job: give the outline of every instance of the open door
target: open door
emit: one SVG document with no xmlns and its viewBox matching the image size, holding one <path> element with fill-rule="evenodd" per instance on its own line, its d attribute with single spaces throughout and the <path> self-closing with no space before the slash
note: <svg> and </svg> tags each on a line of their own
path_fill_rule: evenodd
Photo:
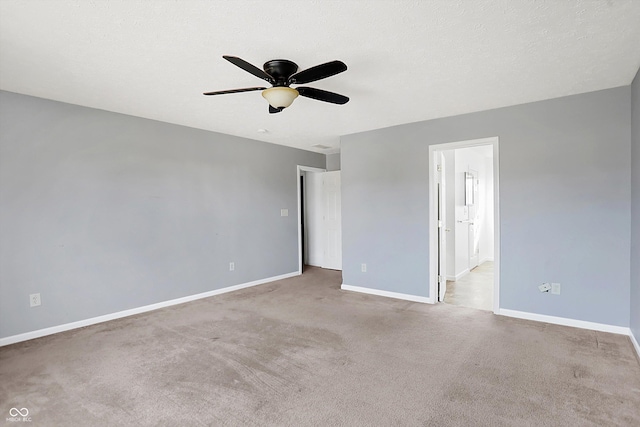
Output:
<svg viewBox="0 0 640 427">
<path fill-rule="evenodd" d="M 438 302 L 444 301 L 446 290 L 446 260 L 447 256 L 446 247 L 446 199 L 445 194 L 446 190 L 445 185 L 445 158 L 443 152 L 437 152 L 435 158 L 436 163 L 435 167 L 437 172 L 437 219 L 438 241 L 438 270 L 437 274 L 438 288 Z"/>
</svg>

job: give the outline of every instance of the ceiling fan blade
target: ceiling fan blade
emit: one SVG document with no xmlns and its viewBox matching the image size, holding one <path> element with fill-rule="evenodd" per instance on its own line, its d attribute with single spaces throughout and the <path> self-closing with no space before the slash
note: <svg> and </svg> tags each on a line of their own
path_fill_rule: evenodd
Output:
<svg viewBox="0 0 640 427">
<path fill-rule="evenodd" d="M 280 108 L 271 107 L 273 106 L 269 105 L 269 113 L 272 114 L 281 112 L 284 108 L 280 107 Z"/>
<path fill-rule="evenodd" d="M 349 98 L 345 96 L 335 93 L 314 88 L 308 87 L 299 87 L 295 89 L 299 92 L 299 95 L 321 101 L 337 104 L 344 104 L 348 102 Z"/>
<path fill-rule="evenodd" d="M 223 55 L 223 58 L 227 60 L 242 69 L 274 85 L 275 81 L 269 74 L 257 67 L 240 58 L 233 56 Z"/>
<path fill-rule="evenodd" d="M 264 87 L 252 87 L 250 88 L 233 89 L 220 91 L 206 92 L 202 94 L 207 95 L 214 95 L 227 94 L 245 92 L 263 90 L 267 89 Z"/>
<path fill-rule="evenodd" d="M 319 80 L 338 74 L 347 70 L 347 65 L 340 61 L 336 60 L 315 66 L 297 73 L 290 77 L 289 82 L 291 84 L 304 84 Z"/>
</svg>

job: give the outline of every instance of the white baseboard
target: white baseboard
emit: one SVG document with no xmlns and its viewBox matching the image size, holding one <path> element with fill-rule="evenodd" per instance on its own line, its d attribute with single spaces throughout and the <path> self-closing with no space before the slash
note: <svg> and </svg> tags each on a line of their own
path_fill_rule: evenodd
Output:
<svg viewBox="0 0 640 427">
<path fill-rule="evenodd" d="M 592 322 L 552 316 L 506 309 L 499 309 L 496 314 L 517 318 L 567 326 L 579 328 L 632 336 L 631 335 L 630 328 L 626 327 Z"/>
<path fill-rule="evenodd" d="M 462 278 L 470 273 L 470 271 L 467 267 L 467 269 L 465 269 L 455 276 L 454 282 Z"/>
<path fill-rule="evenodd" d="M 126 310 L 78 321 L 11 336 L 0 339 L 0 347 L 53 334 L 83 327 L 138 314 L 188 302 L 234 291 L 300 275 L 297 271 L 290 273 L 231 286 L 206 292 L 157 303 Z"/>
<path fill-rule="evenodd" d="M 445 276 L 445 279 L 448 281 L 456 281 L 460 279 L 470 273 L 470 269 L 466 269 L 454 276 L 449 275 Z"/>
<path fill-rule="evenodd" d="M 342 284 L 341 289 L 343 290 L 362 293 L 392 298 L 410 301 L 414 302 L 427 303 L 433 303 L 431 298 L 412 295 L 387 291 Z"/>
<path fill-rule="evenodd" d="M 634 347 L 639 358 L 640 358 L 640 345 L 636 338 L 631 330 L 630 329 L 629 336 Z"/>
<path fill-rule="evenodd" d="M 462 278 L 468 274 L 470 274 L 470 270 L 469 269 L 465 269 L 458 274 L 454 276 L 448 275 L 444 278 L 449 281 L 456 281 Z M 490 261 L 494 262 L 493 258 L 486 258 L 479 262 L 478 266 L 482 265 L 485 262 Z"/>
<path fill-rule="evenodd" d="M 482 264 L 489 261 L 494 262 L 494 258 L 492 257 L 485 257 L 487 258 L 483 258 L 479 263 L 479 265 L 483 265 Z"/>
</svg>

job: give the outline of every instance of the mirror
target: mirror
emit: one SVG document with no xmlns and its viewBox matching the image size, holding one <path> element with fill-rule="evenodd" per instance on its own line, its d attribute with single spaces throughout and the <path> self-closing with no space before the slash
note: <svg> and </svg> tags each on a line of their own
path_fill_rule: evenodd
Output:
<svg viewBox="0 0 640 427">
<path fill-rule="evenodd" d="M 473 173 L 465 172 L 465 205 L 470 206 L 474 204 L 474 179 Z"/>
</svg>

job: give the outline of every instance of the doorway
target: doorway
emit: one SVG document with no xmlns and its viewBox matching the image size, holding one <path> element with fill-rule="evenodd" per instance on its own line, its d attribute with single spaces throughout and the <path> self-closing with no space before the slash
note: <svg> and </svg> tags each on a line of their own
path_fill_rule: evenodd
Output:
<svg viewBox="0 0 640 427">
<path fill-rule="evenodd" d="M 498 312 L 499 308 L 499 208 L 498 176 L 499 170 L 498 137 L 433 145 L 429 146 L 430 188 L 430 303 L 444 302 Z"/>
<path fill-rule="evenodd" d="M 337 270 L 342 270 L 341 208 L 340 177 L 340 171 L 327 172 L 323 169 L 302 166 L 298 166 L 298 220 L 299 274 L 302 274 L 305 266 L 312 266 Z"/>
</svg>

